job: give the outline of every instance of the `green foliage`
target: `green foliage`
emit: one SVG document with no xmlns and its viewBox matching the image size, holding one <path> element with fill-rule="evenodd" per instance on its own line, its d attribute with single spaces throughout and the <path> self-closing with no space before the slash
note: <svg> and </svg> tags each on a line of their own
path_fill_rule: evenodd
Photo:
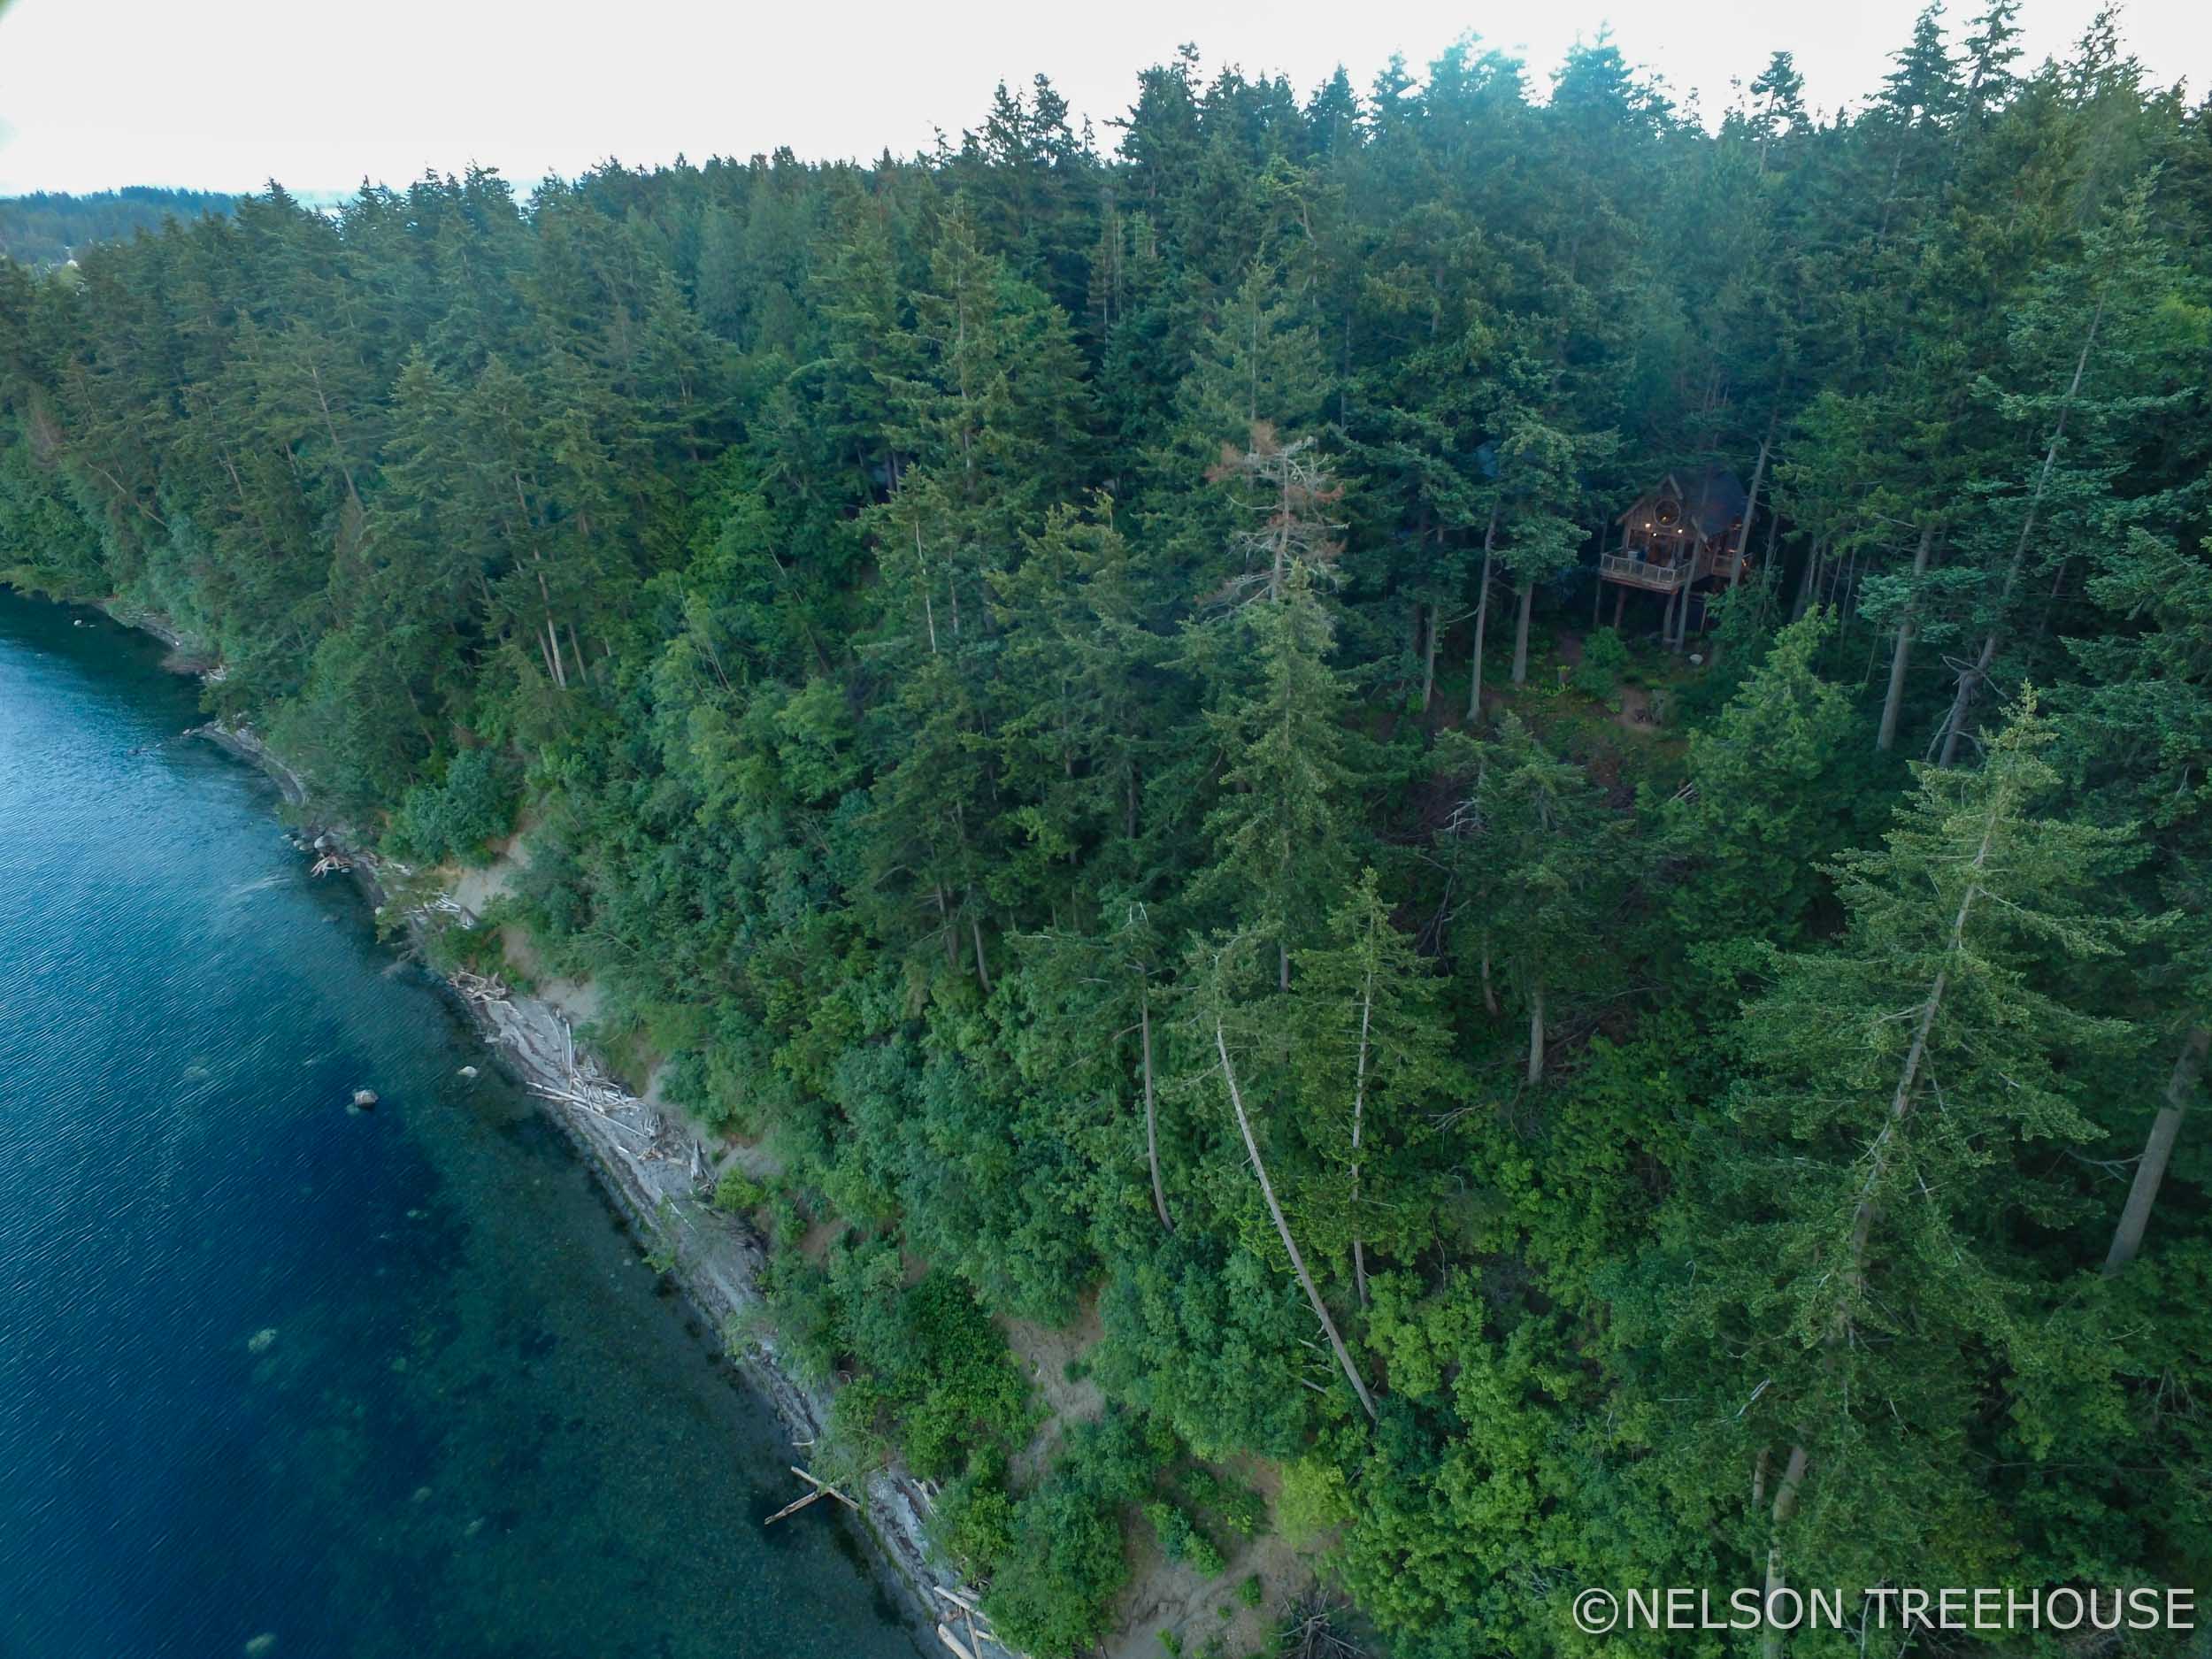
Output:
<svg viewBox="0 0 2212 1659">
<path fill-rule="evenodd" d="M 1219 1575 L 1225 1568 L 1225 1561 L 1218 1547 L 1178 1505 L 1164 1501 L 1156 1501 L 1144 1506 L 1144 1516 L 1153 1529 L 1166 1559 L 1187 1564 L 1201 1577 L 1210 1578 Z"/>
<path fill-rule="evenodd" d="M 157 233 L 169 220 L 186 221 L 204 214 L 226 214 L 234 211 L 238 198 L 220 193 L 134 186 L 118 190 L 74 195 L 58 192 L 37 192 L 0 199 L 0 256 L 31 267 L 60 266 L 73 252 L 100 242 L 125 240 L 135 233 Z"/>
<path fill-rule="evenodd" d="M 1847 693 L 1817 675 L 1813 659 L 1834 623 L 1824 609 L 1785 627 L 1715 720 L 1690 735 L 1687 787 L 1665 803 L 1664 820 L 1671 850 L 1700 872 L 1678 895 L 1671 912 L 1686 936 L 1717 945 L 1716 923 L 1743 937 L 1781 942 L 1797 938 L 1809 911 L 1827 895 L 1827 863 L 1866 832 L 1862 804 L 1872 795 L 1856 719 Z"/>
<path fill-rule="evenodd" d="M 717 1209 L 731 1214 L 745 1214 L 759 1210 L 768 1202 L 769 1193 L 766 1187 L 749 1175 L 741 1166 L 733 1164 L 718 1178 L 712 1200 Z"/>
<path fill-rule="evenodd" d="M 411 863 L 435 864 L 452 856 L 470 864 L 488 862 L 492 855 L 489 844 L 510 834 L 520 795 L 520 767 L 488 747 L 459 749 L 449 760 L 438 783 L 415 785 L 403 797 L 385 841 L 393 854 Z"/>
<path fill-rule="evenodd" d="M 1577 688 L 1601 701 L 1609 701 L 1616 695 L 1630 657 L 1628 647 L 1616 629 L 1605 626 L 1589 634 L 1583 642 L 1581 661 L 1576 666 L 1573 677 Z"/>
<path fill-rule="evenodd" d="M 963 1283 L 940 1271 L 910 1286 L 901 1285 L 897 1254 L 885 1245 L 849 1241 L 833 1252 L 827 1272 L 798 1271 L 778 1276 L 772 1295 L 779 1327 L 819 1375 L 844 1361 L 853 1378 L 837 1394 L 830 1427 L 843 1463 L 865 1468 L 895 1448 L 911 1471 L 926 1479 L 946 1480 L 1022 1436 L 1029 1422 L 1028 1388 L 998 1332 Z"/>
<path fill-rule="evenodd" d="M 1283 1466 L 1281 1489 L 1277 1502 L 1276 1518 L 1279 1530 L 1292 1545 L 1303 1549 L 1319 1542 L 1352 1517 L 1353 1507 L 1344 1471 L 1334 1463 L 1318 1456 L 1296 1459 Z"/>
<path fill-rule="evenodd" d="M 1051 1471 L 1019 1506 L 1013 1546 L 983 1604 L 1010 1643 L 1033 1653 L 1064 1659 L 1089 1647 L 1104 1632 L 1110 1604 L 1126 1579 L 1129 1568 L 1118 1512 L 1143 1498 L 1163 1458 L 1163 1449 L 1127 1415 L 1118 1414 L 1072 1427 Z"/>
<path fill-rule="evenodd" d="M 1181 54 L 1144 73 L 1106 151 L 1045 81 L 995 98 L 972 135 L 907 160 L 609 166 L 517 195 L 484 169 L 312 210 L 277 188 L 42 274 L 0 259 L 0 580 L 164 616 L 220 661 L 204 690 L 406 864 L 472 861 L 512 834 L 513 898 L 429 947 L 441 964 L 572 975 L 600 991 L 603 1029 L 698 1132 L 757 1145 L 774 1189 L 727 1176 L 717 1201 L 765 1225 L 779 1352 L 840 1396 L 826 1459 L 850 1473 L 895 1455 L 941 1484 L 940 1536 L 1038 1659 L 1102 1638 L 1145 1505 L 1190 1560 L 1217 1560 L 1263 1519 L 1224 1468 L 1280 1467 L 1279 1517 L 1402 1659 L 1593 1652 L 1543 1586 L 1738 1582 L 2183 1582 L 2206 1557 L 2203 1286 L 2212 1170 L 2178 1074 L 2212 999 L 2212 599 L 2203 542 L 2212 490 L 2212 196 L 2203 109 L 2147 84 L 2105 19 L 2062 61 L 2024 71 L 2008 0 L 1950 42 L 1931 12 L 1870 96 L 1815 120 L 1794 65 L 1747 40 L 1743 98 L 1692 119 L 1601 40 L 1543 77 L 1476 42 L 1313 95 Z M 1703 638 L 1656 642 L 1670 596 L 1601 580 L 1628 503 L 1719 470 L 1752 487 L 1671 617 Z M 1033 1478 L 1033 1402 L 1000 1321 L 1092 1330 L 1062 1381 L 1103 1408 Z M 2105 1276 L 2127 1190 L 2162 1167 L 2154 1216 Z M 1993 718 L 2024 682 L 2041 687 L 2053 741 Z M 1793 1447 L 1807 1449 L 1792 1514 L 1774 1503 Z M 1895 1111 L 1919 1010 L 1927 1062 Z"/>
<path fill-rule="evenodd" d="M 2082 1097 L 2101 1058 L 2126 1050 L 2127 1027 L 2065 1000 L 2088 979 L 2071 966 L 2114 955 L 2134 933 L 2109 903 L 2109 879 L 2137 859 L 2126 833 L 2038 816 L 2058 778 L 2041 756 L 2051 733 L 2026 705 L 1996 737 L 1985 768 L 1952 773 L 1925 768 L 1881 849 L 1846 854 L 1834 868 L 1850 923 L 1839 941 L 1816 952 L 1773 954 L 1771 989 L 1745 1011 L 1728 1157 L 1702 1163 L 1661 1225 L 1674 1255 L 1696 1251 L 1704 1271 L 1635 1316 L 1628 1340 L 1649 1340 L 1645 1319 L 1664 1320 L 1663 1390 L 1741 1399 L 1740 1412 L 1711 1411 L 1669 1448 L 1676 1482 L 1717 1494 L 1760 1455 L 1810 1454 L 1802 1505 L 1776 1530 L 1818 1582 L 1905 1551 L 1950 1573 L 1986 1570 L 2009 1525 L 1993 1490 L 1970 1475 L 1975 1460 L 2048 1456 L 2047 1386 L 2066 1397 L 2069 1433 L 2124 1432 L 2121 1393 L 2100 1310 L 2036 1265 L 2039 1233 L 2077 1226 L 2086 1210 L 2051 1152 L 2095 1137 Z M 1732 1333 L 1724 1348 L 1689 1337 L 1713 1328 Z M 1901 1506 L 1891 1495 L 1907 1487 L 1939 1499 Z M 1996 1399 L 1997 1412 L 1960 1411 L 1970 1399 Z M 1738 1218 L 1716 1231 L 1717 1204 Z"/>
</svg>

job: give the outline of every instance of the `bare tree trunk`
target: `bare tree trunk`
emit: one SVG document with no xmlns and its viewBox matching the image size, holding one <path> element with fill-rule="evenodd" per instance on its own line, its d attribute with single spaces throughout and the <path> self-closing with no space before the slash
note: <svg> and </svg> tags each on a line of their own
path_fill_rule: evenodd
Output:
<svg viewBox="0 0 2212 1659">
<path fill-rule="evenodd" d="M 1491 941 L 1486 929 L 1482 937 L 1480 961 L 1480 984 L 1486 1012 L 1494 1018 L 1499 1014 L 1500 1009 L 1493 983 Z"/>
<path fill-rule="evenodd" d="M 923 550 L 923 541 L 918 512 L 915 523 L 916 557 L 921 579 L 927 636 L 932 655 L 937 654 L 939 649 L 933 618 L 933 607 L 930 592 L 931 581 L 928 566 Z"/>
<path fill-rule="evenodd" d="M 1786 1583 L 1778 1534 L 1793 1512 L 1808 1461 L 1806 1450 L 1801 1444 L 1793 1446 L 1778 1488 L 1770 1519 L 1770 1535 L 1765 1578 L 1765 1607 Z M 1765 1628 L 1762 1640 L 1763 1659 L 1779 1659 L 1784 1648 L 1784 1630 L 1770 1622 Z"/>
<path fill-rule="evenodd" d="M 1529 1049 L 1526 1070 L 1526 1081 L 1532 1086 L 1540 1079 L 1544 1057 L 1545 1029 L 1544 995 L 1540 979 L 1533 979 L 1531 986 Z"/>
<path fill-rule="evenodd" d="M 1333 1318 L 1315 1286 L 1270 1183 L 1241 1098 L 1221 1023 L 1216 1019 L 1217 1046 L 1234 1114 L 1266 1206 L 1305 1294 L 1325 1332 L 1342 1371 L 1371 1421 L 1378 1417 L 1374 1402 Z"/>
<path fill-rule="evenodd" d="M 1428 713 L 1433 696 L 1439 632 L 1440 628 L 1440 603 L 1432 601 L 1427 608 L 1427 620 L 1421 708 L 1424 714 Z"/>
<path fill-rule="evenodd" d="M 1775 562 L 1776 549 L 1778 541 L 1778 513 L 1770 509 L 1769 534 L 1764 546 L 1761 574 L 1761 592 L 1758 621 L 1763 630 L 1770 611 L 1778 588 Z"/>
<path fill-rule="evenodd" d="M 1801 575 L 1793 608 L 1792 621 L 1801 618 L 1809 609 L 1816 587 L 1818 572 L 1822 558 L 1822 543 L 1816 536 L 1807 550 L 1807 561 Z"/>
<path fill-rule="evenodd" d="M 327 435 L 333 446 L 334 457 L 338 461 L 349 495 L 357 510 L 362 505 L 352 472 L 336 433 L 330 406 L 320 380 L 319 366 L 311 363 L 309 366 L 311 380 Z"/>
<path fill-rule="evenodd" d="M 1744 516 L 1733 551 L 1728 587 L 1732 591 L 1740 580 L 1753 522 L 1756 514 L 1759 498 L 1779 411 L 1770 416 L 1768 430 L 1762 440 Z"/>
<path fill-rule="evenodd" d="M 1525 682 L 1534 582 L 1532 577 L 1524 580 L 1520 588 L 1511 681 L 1517 687 Z"/>
<path fill-rule="evenodd" d="M 1914 632 L 1919 582 L 1927 570 L 1934 536 L 1933 523 L 1924 526 L 1913 565 L 1915 589 L 1899 622 L 1887 689 L 1878 733 L 1877 751 L 1886 752 L 1893 747 L 1909 660 L 1910 646 Z"/>
<path fill-rule="evenodd" d="M 1486 618 L 1492 581 L 1494 536 L 1499 517 L 1498 509 L 1494 506 L 1484 537 L 1482 570 L 1474 625 L 1468 721 L 1472 726 L 1480 720 Z"/>
<path fill-rule="evenodd" d="M 1363 1127 L 1364 1097 L 1367 1083 L 1374 983 L 1371 970 L 1365 979 L 1362 987 L 1360 1036 L 1356 1065 L 1355 1092 L 1351 1124 L 1351 1167 L 1352 1245 L 1356 1291 L 1360 1307 L 1366 1307 L 1369 1300 L 1367 1279 L 1359 1217 L 1361 1165 L 1359 1160 Z"/>
<path fill-rule="evenodd" d="M 1759 498 L 1778 415 L 1778 411 L 1770 416 L 1768 428 L 1762 439 L 1744 514 L 1731 557 L 1725 591 L 1733 595 L 1740 583 L 1752 526 L 1756 515 Z M 1709 660 L 1715 664 L 1720 663 L 1723 641 L 1716 640 Z"/>
<path fill-rule="evenodd" d="M 2170 1077 L 2140 1159 L 2102 1271 L 2108 1275 L 2117 1273 L 2136 1257 L 2164 1174 L 2212 1040 L 2212 1029 L 2200 1025 L 2189 1033 Z"/>
<path fill-rule="evenodd" d="M 1152 1043 L 1148 1009 L 1148 990 L 1140 987 L 1141 1039 L 1148 1159 L 1156 1210 L 1165 1232 L 1174 1232 L 1165 1200 L 1157 1146 L 1156 1099 Z"/>
<path fill-rule="evenodd" d="M 992 986 L 978 916 L 972 910 L 970 916 L 971 936 L 976 954 L 976 965 L 979 984 L 983 994 L 987 998 L 991 994 Z"/>
</svg>

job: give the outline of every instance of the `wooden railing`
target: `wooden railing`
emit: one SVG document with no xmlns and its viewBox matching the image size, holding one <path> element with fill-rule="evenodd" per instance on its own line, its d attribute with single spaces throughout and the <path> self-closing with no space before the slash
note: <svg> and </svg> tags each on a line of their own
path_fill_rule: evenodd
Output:
<svg viewBox="0 0 2212 1659">
<path fill-rule="evenodd" d="M 1688 565 L 1682 564 L 1665 565 L 1651 564 L 1624 555 L 1603 554 L 1601 557 L 1601 578 L 1662 592 L 1671 592 L 1684 584 L 1690 575 Z"/>
</svg>

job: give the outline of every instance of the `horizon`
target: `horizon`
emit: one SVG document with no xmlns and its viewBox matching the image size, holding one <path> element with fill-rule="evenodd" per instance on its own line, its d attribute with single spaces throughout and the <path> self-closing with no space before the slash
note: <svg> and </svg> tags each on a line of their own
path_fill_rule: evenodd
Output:
<svg viewBox="0 0 2212 1659">
<path fill-rule="evenodd" d="M 1750 0 L 1710 0 L 1686 18 L 1654 8 L 1578 4 L 1533 18 L 1492 6 L 1417 5 L 1373 19 L 1329 15 L 1310 3 L 1269 11 L 1243 0 L 1184 7 L 1140 0 L 1104 21 L 1104 40 L 1083 42 L 999 0 L 949 33 L 904 12 L 869 20 L 864 57 L 812 15 L 745 19 L 688 16 L 678 0 L 651 0 L 643 27 L 582 50 L 569 44 L 597 14 L 581 0 L 560 0 L 520 34 L 498 6 L 434 9 L 430 0 L 399 0 L 389 27 L 401 39 L 441 38 L 443 50 L 398 75 L 301 76 L 284 72 L 350 46 L 335 24 L 278 10 L 274 0 L 231 0 L 221 31 L 196 17 L 149 7 L 111 96 L 95 106 L 53 65 L 95 57 L 114 27 L 54 0 L 17 0 L 0 17 L 0 196 L 90 194 L 134 187 L 256 194 L 273 180 L 301 198 L 343 201 L 366 183 L 396 187 L 481 165 L 523 190 L 609 164 L 643 168 L 789 150 L 809 164 L 917 157 L 980 124 L 997 85 L 1025 92 L 1041 73 L 1070 104 L 1070 126 L 1110 152 L 1140 73 L 1194 41 L 1205 81 L 1232 66 L 1256 79 L 1282 75 L 1303 100 L 1341 65 L 1363 97 L 1395 54 L 1418 81 L 1441 52 L 1463 36 L 1521 59 L 1537 100 L 1573 45 L 1609 40 L 1638 75 L 1709 129 L 1778 49 L 1793 52 L 1812 111 L 1825 119 L 1870 98 L 1910 29 L 1919 0 L 1767 16 Z M 2212 9 L 2162 0 L 2118 11 L 2122 40 L 2153 86 L 2194 85 L 2212 61 Z M 2023 69 L 2066 56 L 2100 8 L 2097 0 L 2031 0 L 2022 10 Z M 1954 50 L 1976 8 L 1970 0 L 1945 13 Z M 654 58 L 668 40 L 701 36 L 695 50 Z M 821 77 L 789 73 L 806 62 L 826 65 Z M 258 54 L 235 51 L 238 40 L 268 42 Z"/>
</svg>

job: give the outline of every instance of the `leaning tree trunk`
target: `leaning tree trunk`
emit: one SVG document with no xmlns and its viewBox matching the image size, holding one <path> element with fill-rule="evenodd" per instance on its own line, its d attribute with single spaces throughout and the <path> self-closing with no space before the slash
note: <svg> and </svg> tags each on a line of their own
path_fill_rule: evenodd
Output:
<svg viewBox="0 0 2212 1659">
<path fill-rule="evenodd" d="M 2103 1268 L 2107 1276 L 2118 1272 L 2134 1258 L 2139 1247 L 2168 1164 L 2212 1040 L 2212 1029 L 2200 1025 L 2189 1033 L 2174 1068 L 2139 1161 Z"/>
<path fill-rule="evenodd" d="M 1913 565 L 1914 588 L 1900 620 L 1877 742 L 1878 751 L 1886 752 L 1893 748 L 1897 730 L 1915 626 L 1920 582 L 1928 568 L 1934 536 L 1934 526 L 1924 526 Z"/>
<path fill-rule="evenodd" d="M 1852 1300 L 1865 1293 L 1867 1256 L 1883 1175 L 1897 1150 L 1897 1140 L 1912 1114 L 1930 1041 L 1950 987 L 1953 963 L 1964 954 L 1965 931 L 1974 905 L 1980 895 L 1979 879 L 1995 840 L 1996 810 L 1993 802 L 1950 933 L 1946 956 L 1916 1015 L 1915 1028 L 1890 1104 L 1886 1121 L 1869 1148 L 1870 1168 L 1854 1211 L 1842 1280 L 1843 1293 L 1823 1342 L 1832 1360 L 1853 1340 Z M 1777 1494 L 1772 1516 L 1766 1587 L 1770 1596 L 1784 1585 L 1778 1533 L 1794 1509 L 1809 1459 L 1802 1441 L 1793 1446 Z M 1783 1647 L 1783 1632 L 1770 1625 L 1763 1640 L 1763 1659 L 1779 1659 Z"/>
<path fill-rule="evenodd" d="M 1778 420 L 1778 413 L 1770 417 L 1769 427 L 1761 442 L 1744 516 L 1733 550 L 1728 587 L 1732 592 L 1739 582 L 1768 462 L 1776 424 Z"/>
<path fill-rule="evenodd" d="M 2061 406 L 2000 595 L 1997 610 L 1973 667 L 1961 676 L 1942 734 L 1939 764 L 1947 769 L 1954 764 L 1964 730 L 1966 716 L 1978 687 L 1986 677 L 1999 645 L 2007 611 L 2023 569 L 2039 511 L 2060 448 L 2073 401 L 2078 394 L 2104 307 L 2101 301 L 2092 318 L 2064 402 Z"/>
<path fill-rule="evenodd" d="M 1266 1206 L 1297 1278 L 1348 1382 L 1371 1421 L 1378 1416 L 1372 1397 L 1356 1369 L 1343 1339 L 1312 1280 L 1272 1189 L 1244 1107 L 1220 1021 L 1216 1019 L 1217 1046 L 1234 1114 Z"/>
<path fill-rule="evenodd" d="M 1770 1542 L 1766 1563 L 1764 1607 L 1770 1606 L 1777 1593 L 1786 1586 L 1779 1534 L 1793 1512 L 1809 1458 L 1803 1445 L 1793 1445 L 1776 1495 L 1770 1518 Z M 1762 1639 L 1763 1659 L 1779 1659 L 1784 1647 L 1784 1632 L 1780 1627 L 1769 1622 Z"/>
<path fill-rule="evenodd" d="M 1762 439 L 1743 517 L 1731 557 L 1726 591 L 1732 596 L 1739 585 L 1771 446 L 1775 428 L 1779 412 L 1770 417 L 1769 427 Z M 1717 664 L 1721 659 L 1722 641 L 1717 641 L 1710 654 L 1709 662 Z"/>
<path fill-rule="evenodd" d="M 1481 579 L 1474 624 L 1470 697 L 1468 717 L 1471 725 L 1479 723 L 1480 718 L 1486 616 L 1492 582 L 1494 536 L 1499 517 L 1498 510 L 1494 506 L 1484 537 Z"/>
</svg>

